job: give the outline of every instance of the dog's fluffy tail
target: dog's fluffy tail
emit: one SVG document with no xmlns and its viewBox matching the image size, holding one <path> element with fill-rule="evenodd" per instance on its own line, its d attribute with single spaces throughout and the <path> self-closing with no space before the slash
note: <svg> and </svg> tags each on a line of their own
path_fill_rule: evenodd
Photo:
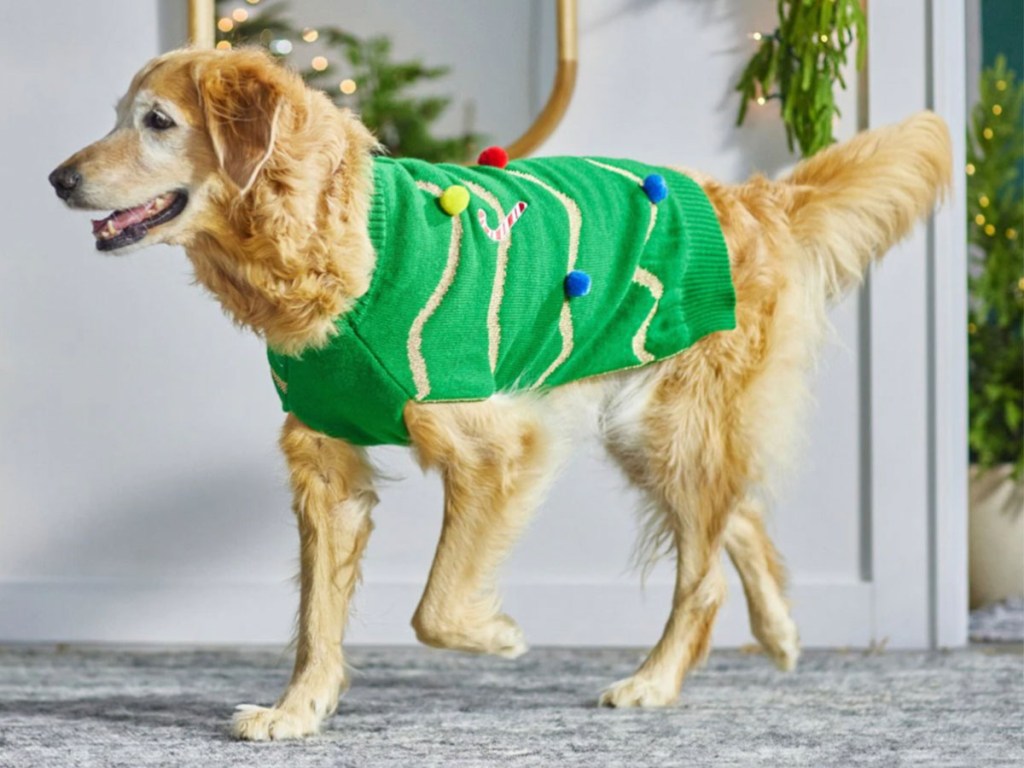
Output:
<svg viewBox="0 0 1024 768">
<path fill-rule="evenodd" d="M 858 282 L 871 260 L 881 255 L 910 231 L 918 219 L 928 214 L 947 188 L 951 177 L 951 141 L 945 122 L 932 112 L 922 112 L 898 124 L 865 132 L 847 142 L 828 148 L 799 165 L 785 183 L 791 186 L 790 226 L 797 240 L 822 270 L 829 295 L 834 298 Z"/>
</svg>

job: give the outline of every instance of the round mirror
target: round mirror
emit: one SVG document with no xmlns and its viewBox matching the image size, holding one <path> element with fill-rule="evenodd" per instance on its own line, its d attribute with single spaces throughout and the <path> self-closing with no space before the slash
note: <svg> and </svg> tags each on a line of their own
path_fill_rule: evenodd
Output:
<svg viewBox="0 0 1024 768">
<path fill-rule="evenodd" d="M 506 146 L 513 157 L 529 154 L 553 130 L 567 106 L 576 78 L 576 0 L 531 0 L 503 5 L 468 1 L 442 4 L 395 0 L 385 3 L 355 0 L 340 4 L 333 0 L 190 0 L 190 32 L 194 45 L 226 48 L 257 43 L 301 73 L 310 84 L 327 92 L 338 105 L 355 110 L 394 156 L 411 156 L 433 161 L 467 162 L 488 145 Z"/>
</svg>

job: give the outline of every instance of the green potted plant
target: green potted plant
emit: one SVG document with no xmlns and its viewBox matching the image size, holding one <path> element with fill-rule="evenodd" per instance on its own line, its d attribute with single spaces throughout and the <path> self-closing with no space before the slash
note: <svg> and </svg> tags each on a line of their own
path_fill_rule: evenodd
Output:
<svg viewBox="0 0 1024 768">
<path fill-rule="evenodd" d="M 967 146 L 968 229 L 971 252 L 968 317 L 970 447 L 970 598 L 972 607 L 1014 596 L 1024 595 L 1024 408 L 1024 200 L 1020 170 L 1024 155 L 1024 89 L 1002 56 L 980 76 L 980 99 L 971 112 Z"/>
</svg>

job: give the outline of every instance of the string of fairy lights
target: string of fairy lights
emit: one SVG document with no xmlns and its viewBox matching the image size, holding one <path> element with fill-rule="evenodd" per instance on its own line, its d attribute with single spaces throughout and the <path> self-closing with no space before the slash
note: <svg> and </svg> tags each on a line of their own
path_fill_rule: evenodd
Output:
<svg viewBox="0 0 1024 768">
<path fill-rule="evenodd" d="M 974 219 L 976 225 L 988 236 L 994 238 L 997 234 L 997 229 L 994 224 L 988 222 L 984 213 L 980 211 Z M 991 126 L 985 126 L 980 135 L 986 141 L 990 141 L 994 138 L 995 132 Z M 991 204 L 990 198 L 985 194 L 980 194 L 978 200 L 979 207 L 986 210 Z M 1019 235 L 1018 229 L 1010 227 L 1005 230 L 1004 236 L 1008 240 L 1016 240 Z M 1003 106 L 997 102 L 991 106 L 992 116 L 997 119 L 1003 115 Z M 997 91 L 1004 92 L 1009 88 L 1007 80 L 999 79 L 995 85 Z M 968 176 L 973 176 L 976 171 L 975 164 L 968 162 L 965 167 L 965 171 Z M 1024 278 L 1022 278 L 1019 287 L 1024 292 Z"/>
<path fill-rule="evenodd" d="M 766 93 L 762 90 L 760 83 L 756 83 L 755 87 L 756 96 L 749 100 L 759 106 L 765 106 L 769 100 L 780 99 L 781 101 L 782 95 L 776 92 Z M 746 35 L 747 39 L 759 43 L 763 41 L 767 38 L 781 39 L 778 30 L 771 32 L 765 32 L 757 31 L 751 32 Z M 812 35 L 810 40 L 822 46 L 833 44 L 833 38 L 827 34 L 821 33 Z M 837 115 L 834 119 L 834 123 L 838 126 L 839 120 Z"/>
<path fill-rule="evenodd" d="M 233 31 L 236 25 L 244 23 L 250 19 L 250 11 L 242 5 L 231 11 L 229 15 L 222 16 L 217 22 L 217 27 L 220 32 L 227 34 Z M 294 43 L 290 39 L 282 37 L 276 38 L 271 37 L 263 41 L 271 52 L 277 55 L 284 56 L 292 54 L 295 50 Z M 325 72 L 331 64 L 328 58 L 320 54 L 316 54 L 311 57 L 309 66 L 316 72 Z M 310 44 L 316 43 L 320 36 L 318 29 L 311 27 L 305 27 L 301 33 L 301 39 L 303 43 Z M 339 91 L 345 95 L 354 94 L 358 88 L 356 81 L 350 78 L 344 78 L 338 84 Z M 215 45 L 218 49 L 227 50 L 232 48 L 232 43 L 227 40 L 222 40 Z M 248 6 L 258 6 L 262 0 L 244 0 Z"/>
</svg>

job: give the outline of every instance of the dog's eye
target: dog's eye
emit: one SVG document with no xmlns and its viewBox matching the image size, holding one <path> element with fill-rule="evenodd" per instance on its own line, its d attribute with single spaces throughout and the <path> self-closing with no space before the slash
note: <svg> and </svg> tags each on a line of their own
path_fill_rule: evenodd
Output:
<svg viewBox="0 0 1024 768">
<path fill-rule="evenodd" d="M 149 128 L 160 131 L 166 130 L 175 126 L 174 121 L 169 117 L 163 113 L 155 109 L 147 113 L 144 119 L 144 124 Z"/>
</svg>

